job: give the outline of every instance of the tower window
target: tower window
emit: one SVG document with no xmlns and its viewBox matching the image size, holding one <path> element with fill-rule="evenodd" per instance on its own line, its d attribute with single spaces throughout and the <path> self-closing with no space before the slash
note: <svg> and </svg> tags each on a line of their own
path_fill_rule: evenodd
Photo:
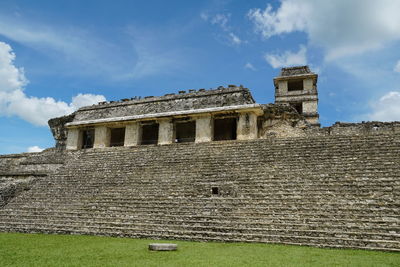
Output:
<svg viewBox="0 0 400 267">
<path fill-rule="evenodd" d="M 304 113 L 303 112 L 302 103 L 300 102 L 296 103 L 290 103 L 291 106 L 296 109 L 296 111 L 300 114 Z"/>
<path fill-rule="evenodd" d="M 302 91 L 304 89 L 303 84 L 303 80 L 289 80 L 288 83 L 288 91 Z"/>
</svg>

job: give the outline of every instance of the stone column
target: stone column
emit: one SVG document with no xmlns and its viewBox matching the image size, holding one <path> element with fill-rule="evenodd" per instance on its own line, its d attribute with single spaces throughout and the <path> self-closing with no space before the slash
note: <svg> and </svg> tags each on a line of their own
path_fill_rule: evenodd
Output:
<svg viewBox="0 0 400 267">
<path fill-rule="evenodd" d="M 94 144 L 94 148 L 100 148 L 109 147 L 110 145 L 111 132 L 109 128 L 105 126 L 98 126 L 96 127 L 95 128 L 95 133 Z"/>
<path fill-rule="evenodd" d="M 125 133 L 124 146 L 135 146 L 139 144 L 140 136 L 140 132 L 141 128 L 138 122 L 132 122 L 134 123 L 127 124 L 125 129 Z"/>
<path fill-rule="evenodd" d="M 76 150 L 81 148 L 82 146 L 82 134 L 81 134 L 79 129 L 77 128 L 71 128 L 69 129 L 68 130 L 67 139 L 66 150 Z"/>
<path fill-rule="evenodd" d="M 303 88 L 305 92 L 310 92 L 310 94 L 313 90 L 313 79 L 311 78 L 307 79 L 304 79 L 303 82 Z"/>
<path fill-rule="evenodd" d="M 278 93 L 279 91 L 278 95 L 287 95 L 288 91 L 288 81 L 286 80 L 282 80 L 278 82 Z"/>
<path fill-rule="evenodd" d="M 240 113 L 238 122 L 237 127 L 237 140 L 244 140 L 257 139 L 258 137 L 257 119 L 257 115 L 253 112 L 242 112 L 244 113 Z"/>
<path fill-rule="evenodd" d="M 166 119 L 159 119 L 158 121 L 159 125 L 159 129 L 158 144 L 160 145 L 171 144 L 173 140 L 173 125 L 170 118 Z"/>
<path fill-rule="evenodd" d="M 212 141 L 213 137 L 213 121 L 210 113 L 206 115 L 197 117 L 196 120 L 196 133 L 195 142 L 197 143 L 208 142 Z"/>
</svg>

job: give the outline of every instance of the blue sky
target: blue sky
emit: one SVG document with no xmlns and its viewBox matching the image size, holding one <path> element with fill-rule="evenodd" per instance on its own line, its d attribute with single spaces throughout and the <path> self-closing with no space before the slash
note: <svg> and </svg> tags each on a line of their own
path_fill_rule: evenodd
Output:
<svg viewBox="0 0 400 267">
<path fill-rule="evenodd" d="M 257 102 L 270 103 L 274 101 L 273 79 L 283 66 L 308 64 L 318 75 L 320 121 L 324 127 L 338 121 L 352 122 L 374 120 L 391 121 L 400 119 L 400 8 L 400 0 L 352 0 L 322 1 L 318 0 L 246 1 L 233 0 L 217 1 L 99 1 L 79 0 L 60 1 L 15 1 L 1 0 L 0 7 L 0 154 L 32 151 L 53 146 L 54 142 L 46 123 L 49 118 L 72 112 L 81 106 L 104 100 L 115 100 L 137 96 L 156 96 L 188 89 L 215 88 L 221 85 L 240 84 L 250 88 Z"/>
</svg>

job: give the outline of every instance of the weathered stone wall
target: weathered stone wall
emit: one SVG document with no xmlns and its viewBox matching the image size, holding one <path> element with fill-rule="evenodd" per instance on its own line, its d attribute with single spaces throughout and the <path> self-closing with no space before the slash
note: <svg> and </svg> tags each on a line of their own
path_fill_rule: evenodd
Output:
<svg viewBox="0 0 400 267">
<path fill-rule="evenodd" d="M 4 176 L 0 176 L 0 208 L 4 206 L 13 198 L 17 196 L 24 191 L 26 191 L 30 189 L 34 183 L 37 178 L 34 176 L 24 176 L 20 177 L 10 176 L 11 177 Z"/>
<path fill-rule="evenodd" d="M 64 164 L 65 154 L 61 149 L 49 149 L 39 153 L 27 153 L 7 155 L 0 155 L 0 207 L 5 205 L 13 198 L 30 189 L 37 180 L 53 173 Z"/>
<path fill-rule="evenodd" d="M 320 128 L 321 127 L 312 126 L 307 122 L 303 116 L 299 115 L 294 108 L 286 104 L 269 104 L 265 105 L 262 105 L 264 114 L 263 116 L 259 117 L 258 134 L 259 138 L 269 138 L 273 137 L 280 138 L 313 136 L 328 136 L 343 135 L 350 136 L 369 135 L 392 134 L 400 133 L 400 122 L 382 122 L 374 121 L 370 122 L 352 123 L 337 122 L 331 126 Z"/>
<path fill-rule="evenodd" d="M 377 122 L 371 121 L 373 122 L 349 123 L 337 122 L 332 126 L 319 129 L 315 128 L 310 130 L 310 134 L 338 135 L 366 135 L 387 134 L 400 133 L 400 122 Z"/>
<path fill-rule="evenodd" d="M 280 138 L 297 137 L 306 136 L 307 134 L 306 129 L 311 127 L 306 121 L 303 116 L 299 115 L 295 109 L 291 106 L 286 104 L 268 104 L 263 106 L 263 110 L 264 114 L 259 119 L 259 138 L 268 138 L 275 137 Z"/>
<path fill-rule="evenodd" d="M 51 131 L 56 142 L 55 148 L 59 149 L 64 149 L 66 148 L 67 140 L 67 128 L 65 127 L 65 123 L 72 122 L 75 116 L 75 112 L 71 114 L 66 116 L 50 119 L 48 122 Z"/>
<path fill-rule="evenodd" d="M 100 104 L 82 108 L 77 111 L 73 122 L 81 121 L 128 116 L 146 114 L 150 114 L 175 111 L 179 111 L 218 107 L 230 106 L 256 103 L 247 88 L 232 86 L 226 88 L 221 87 L 214 90 L 190 90 L 187 94 L 184 90 L 179 94 L 167 94 L 161 97 L 147 97 L 143 99 L 134 98 L 130 99 L 126 99 L 116 102 L 115 101 L 100 103 Z"/>
<path fill-rule="evenodd" d="M 266 242 L 333 247 L 346 247 L 400 251 L 400 167 L 400 134 L 384 133 L 379 135 L 328 135 L 291 138 L 272 138 L 247 141 L 227 141 L 219 142 L 174 144 L 162 146 L 140 146 L 129 148 L 120 147 L 84 150 L 67 153 L 65 164 L 55 174 L 36 181 L 32 189 L 11 200 L 0 212 L 0 231 L 88 234 L 173 239 L 260 242 Z M 218 194 L 212 194 L 212 187 L 218 188 Z"/>
</svg>

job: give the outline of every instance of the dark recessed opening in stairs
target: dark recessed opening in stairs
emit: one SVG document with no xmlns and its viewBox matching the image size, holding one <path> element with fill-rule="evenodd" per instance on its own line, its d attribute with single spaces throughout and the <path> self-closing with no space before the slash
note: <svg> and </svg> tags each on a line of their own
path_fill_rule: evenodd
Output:
<svg viewBox="0 0 400 267">
<path fill-rule="evenodd" d="M 212 187 L 212 194 L 214 195 L 218 195 L 219 193 L 219 188 L 217 187 Z"/>
</svg>

